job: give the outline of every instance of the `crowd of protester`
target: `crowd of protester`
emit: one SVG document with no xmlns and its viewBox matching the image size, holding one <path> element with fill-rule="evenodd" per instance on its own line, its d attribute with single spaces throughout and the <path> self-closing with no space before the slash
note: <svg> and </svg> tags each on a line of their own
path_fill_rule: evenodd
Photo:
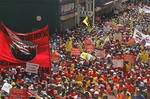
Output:
<svg viewBox="0 0 150 99">
<path fill-rule="evenodd" d="M 51 70 L 50 74 L 42 72 L 39 72 L 39 74 L 33 74 L 25 72 L 25 68 L 18 66 L 15 68 L 0 69 L 0 87 L 2 88 L 4 84 L 9 83 L 11 88 L 23 89 L 27 92 L 27 96 L 31 99 L 150 99 L 150 78 L 149 55 L 149 48 L 145 47 L 143 43 L 137 44 L 139 43 L 132 42 L 130 45 L 129 41 L 132 41 L 133 31 L 134 27 L 138 28 L 141 31 L 146 34 L 150 33 L 149 29 L 150 15 L 140 15 L 138 9 L 142 4 L 135 5 L 130 3 L 128 6 L 128 10 L 124 12 L 117 16 L 105 21 L 98 21 L 90 34 L 86 28 L 81 26 L 77 28 L 67 29 L 63 36 L 58 36 L 54 38 L 51 42 L 52 52 L 57 51 L 61 57 L 56 61 L 52 61 Z M 70 54 L 70 50 L 66 49 L 66 43 L 68 39 L 72 39 L 72 48 L 79 48 L 81 52 L 91 53 L 91 59 L 87 60 L 80 57 L 74 56 Z M 113 59 L 122 59 L 126 53 L 134 56 L 134 63 L 130 63 L 130 61 L 124 61 L 123 67 L 118 67 L 113 64 Z M 94 46 L 94 51 L 87 51 L 84 45 L 84 41 L 89 38 Z M 105 57 L 99 59 L 95 53 L 95 50 L 100 50 L 105 50 Z M 9 97 L 9 93 L 1 89 L 0 94 L 2 98 Z M 117 27 L 108 26 L 109 23 L 121 24 Z M 120 33 L 122 39 L 118 38 L 117 39 L 113 36 Z M 131 27 L 131 22 L 133 18 L 133 27 Z M 143 52 L 144 54 L 144 59 L 143 56 Z"/>
</svg>

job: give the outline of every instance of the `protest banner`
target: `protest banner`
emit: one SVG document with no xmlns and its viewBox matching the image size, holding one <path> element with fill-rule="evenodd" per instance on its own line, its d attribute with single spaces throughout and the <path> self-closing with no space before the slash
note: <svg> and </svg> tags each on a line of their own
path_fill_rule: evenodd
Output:
<svg viewBox="0 0 150 99">
<path fill-rule="evenodd" d="M 148 46 L 146 47 L 150 46 L 150 36 L 148 35 L 143 36 L 146 38 L 144 39 L 146 43 L 145 46 Z"/>
<path fill-rule="evenodd" d="M 27 92 L 25 90 L 21 89 L 12 88 L 10 91 L 10 99 L 28 99 L 29 98 Z"/>
<path fill-rule="evenodd" d="M 89 61 L 94 59 L 93 55 L 92 55 L 88 53 L 82 52 L 80 56 L 80 58 L 84 59 L 85 60 Z"/>
<path fill-rule="evenodd" d="M 92 53 L 94 50 L 94 45 L 91 39 L 89 38 L 85 38 L 84 42 L 83 40 L 84 46 L 84 47 L 88 53 Z"/>
<path fill-rule="evenodd" d="M 106 54 L 106 51 L 104 50 L 95 50 L 95 56 L 96 54 L 97 58 L 101 58 L 99 59 L 104 58 L 105 58 Z"/>
<path fill-rule="evenodd" d="M 80 49 L 78 48 L 72 48 L 71 51 L 71 55 L 74 56 L 80 56 Z"/>
<path fill-rule="evenodd" d="M 135 28 L 133 37 L 136 43 L 142 43 L 144 41 L 145 42 L 145 46 L 150 46 L 150 36 L 148 35 L 146 35 Z"/>
<path fill-rule="evenodd" d="M 40 29 L 38 29 L 32 32 L 22 33 L 15 32 L 12 30 L 11 30 L 3 24 L 1 22 L 0 27 L 1 31 L 0 32 L 0 49 L 6 49 L 4 50 L 0 50 L 0 53 L 2 53 L 0 56 L 0 61 L 4 62 L 2 63 L 4 64 L 8 64 L 8 62 L 10 66 L 14 66 L 20 65 L 24 64 L 24 65 L 29 61 L 33 63 L 39 64 L 40 66 L 40 68 L 45 68 L 49 69 L 51 64 L 50 52 L 49 48 L 50 48 L 49 42 L 49 38 L 48 25 Z M 5 65 L 8 67 L 10 67 L 9 66 Z"/>
<path fill-rule="evenodd" d="M 88 53 L 82 52 L 80 56 L 80 58 L 87 60 L 88 58 Z"/>
<path fill-rule="evenodd" d="M 123 61 L 124 63 L 123 59 L 113 59 L 113 65 L 116 69 L 116 67 L 120 67 L 123 68 Z"/>
<path fill-rule="evenodd" d="M 141 43 L 144 38 L 144 34 L 137 29 L 135 27 L 133 37 L 136 43 Z"/>
<path fill-rule="evenodd" d="M 150 14 L 150 7 L 148 6 L 144 6 L 142 9 L 145 14 Z"/>
<path fill-rule="evenodd" d="M 37 74 L 38 73 L 39 65 L 38 64 L 30 63 L 27 62 L 26 64 L 26 68 L 25 71 L 31 73 L 36 73 Z"/>
</svg>

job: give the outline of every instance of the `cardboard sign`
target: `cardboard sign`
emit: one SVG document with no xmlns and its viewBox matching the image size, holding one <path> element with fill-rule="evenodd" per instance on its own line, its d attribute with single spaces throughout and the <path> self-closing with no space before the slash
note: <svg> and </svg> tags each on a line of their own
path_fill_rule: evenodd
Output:
<svg viewBox="0 0 150 99">
<path fill-rule="evenodd" d="M 30 63 L 26 63 L 26 67 L 25 71 L 31 73 L 36 73 L 37 74 L 38 73 L 39 65 L 37 64 Z"/>
<path fill-rule="evenodd" d="M 123 59 L 117 59 L 119 60 L 115 59 L 113 61 L 113 66 L 115 67 L 119 67 L 123 68 L 123 61 L 124 63 Z"/>
<path fill-rule="evenodd" d="M 106 51 L 104 50 L 95 50 L 95 53 L 97 57 L 101 59 L 101 58 L 105 58 L 106 54 Z"/>
<path fill-rule="evenodd" d="M 135 27 L 134 32 L 134 33 L 133 37 L 136 43 L 139 43 L 144 39 L 145 35 L 146 34 L 144 34 L 137 29 Z"/>
<path fill-rule="evenodd" d="M 1 90 L 2 90 L 8 93 L 9 95 L 10 90 L 12 87 L 13 86 L 8 83 L 4 83 L 4 85 L 3 85 Z"/>
<path fill-rule="evenodd" d="M 80 49 L 76 48 L 72 48 L 71 53 L 71 55 L 76 56 L 80 56 Z"/>
<path fill-rule="evenodd" d="M 28 99 L 28 96 L 26 91 L 22 89 L 20 89 L 12 88 L 10 91 L 10 99 Z"/>
<path fill-rule="evenodd" d="M 88 60 L 88 53 L 82 52 L 80 56 L 80 58 L 85 59 L 83 60 Z"/>
</svg>

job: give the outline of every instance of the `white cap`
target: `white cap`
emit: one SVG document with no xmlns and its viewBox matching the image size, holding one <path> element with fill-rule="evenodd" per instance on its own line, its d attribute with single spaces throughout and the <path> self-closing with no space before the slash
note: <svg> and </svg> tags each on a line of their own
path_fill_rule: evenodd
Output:
<svg viewBox="0 0 150 99">
<path fill-rule="evenodd" d="M 94 89 L 90 89 L 91 92 L 94 92 Z"/>
<path fill-rule="evenodd" d="M 94 94 L 97 95 L 100 93 L 97 91 L 95 91 Z"/>
</svg>

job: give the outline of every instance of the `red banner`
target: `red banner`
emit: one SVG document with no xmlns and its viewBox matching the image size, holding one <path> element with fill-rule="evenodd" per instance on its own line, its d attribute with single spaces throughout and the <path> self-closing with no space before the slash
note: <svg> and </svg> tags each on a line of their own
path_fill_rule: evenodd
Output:
<svg viewBox="0 0 150 99">
<path fill-rule="evenodd" d="M 50 54 L 49 39 L 48 26 L 46 26 L 42 28 L 32 32 L 28 33 L 19 33 L 12 31 L 5 26 L 6 25 L 1 24 L 0 30 L 1 28 L 0 36 L 1 40 L 0 38 L 0 61 L 3 66 L 6 65 L 8 66 L 9 64 L 10 66 L 21 65 L 26 64 L 26 62 L 38 64 L 43 68 L 50 68 Z"/>
<path fill-rule="evenodd" d="M 10 91 L 10 99 L 28 99 L 29 98 L 27 92 L 25 90 L 21 89 L 12 88 Z"/>
<path fill-rule="evenodd" d="M 76 56 L 80 56 L 81 52 L 80 54 L 80 49 L 78 48 L 72 48 L 71 53 L 71 55 Z"/>
<path fill-rule="evenodd" d="M 89 38 L 85 38 L 84 42 L 83 40 L 84 46 L 84 47 L 88 53 L 90 53 L 94 52 L 94 48 L 95 48 L 93 43 L 91 39 Z"/>
</svg>

